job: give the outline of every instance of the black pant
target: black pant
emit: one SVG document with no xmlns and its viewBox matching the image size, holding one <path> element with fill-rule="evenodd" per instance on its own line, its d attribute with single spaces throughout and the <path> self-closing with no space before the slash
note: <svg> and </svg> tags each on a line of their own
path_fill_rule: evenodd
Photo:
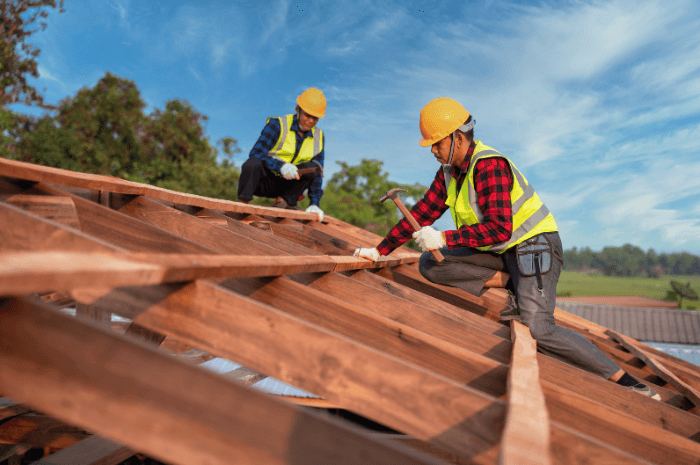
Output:
<svg viewBox="0 0 700 465">
<path fill-rule="evenodd" d="M 280 196 L 286 201 L 289 206 L 295 206 L 299 198 L 303 193 L 312 183 L 314 179 L 318 176 L 318 172 L 309 173 L 301 176 L 299 180 L 294 179 L 288 180 L 281 176 L 276 174 L 269 169 L 263 161 L 257 158 L 251 157 L 242 165 L 238 188 L 238 199 L 245 200 L 251 200 L 254 196 L 273 198 Z M 299 169 L 316 167 L 316 163 L 308 162 L 296 166 Z"/>
</svg>

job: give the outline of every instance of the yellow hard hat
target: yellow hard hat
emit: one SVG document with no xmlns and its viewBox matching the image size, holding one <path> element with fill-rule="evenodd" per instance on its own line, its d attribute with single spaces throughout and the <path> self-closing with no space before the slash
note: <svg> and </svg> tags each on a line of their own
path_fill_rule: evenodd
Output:
<svg viewBox="0 0 700 465">
<path fill-rule="evenodd" d="M 463 125 L 471 114 L 458 102 L 452 99 L 445 97 L 440 97 L 429 102 L 421 111 L 419 124 L 421 133 L 423 137 L 419 142 L 422 147 L 428 147 L 448 136 Z"/>
<path fill-rule="evenodd" d="M 297 103 L 302 110 L 307 113 L 318 118 L 321 118 L 325 116 L 326 106 L 326 100 L 322 91 L 315 88 L 309 88 L 297 97 Z"/>
</svg>

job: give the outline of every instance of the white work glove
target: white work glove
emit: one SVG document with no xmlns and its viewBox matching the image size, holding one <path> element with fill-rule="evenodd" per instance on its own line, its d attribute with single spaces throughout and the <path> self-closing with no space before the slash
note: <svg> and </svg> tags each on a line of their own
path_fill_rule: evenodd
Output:
<svg viewBox="0 0 700 465">
<path fill-rule="evenodd" d="M 381 257 L 377 249 L 378 248 L 359 248 L 354 251 L 353 256 L 373 261 L 376 261 Z"/>
<path fill-rule="evenodd" d="M 426 226 L 420 230 L 413 233 L 412 237 L 414 238 L 418 245 L 424 252 L 426 251 L 438 249 L 445 246 L 446 244 L 445 238 L 442 232 L 434 229 L 430 226 Z"/>
<path fill-rule="evenodd" d="M 316 213 L 319 217 L 319 222 L 323 221 L 324 216 L 324 212 L 318 206 L 314 205 L 310 205 L 305 211 L 311 213 Z"/>
<path fill-rule="evenodd" d="M 281 168 L 280 172 L 283 177 L 288 180 L 296 179 L 300 179 L 298 172 L 298 170 L 296 166 L 290 163 L 285 163 Z"/>
</svg>

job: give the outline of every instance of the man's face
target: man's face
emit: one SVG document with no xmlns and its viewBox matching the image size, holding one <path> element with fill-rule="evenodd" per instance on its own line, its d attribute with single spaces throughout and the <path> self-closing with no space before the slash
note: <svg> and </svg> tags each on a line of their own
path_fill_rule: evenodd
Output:
<svg viewBox="0 0 700 465">
<path fill-rule="evenodd" d="M 438 162 L 444 165 L 448 162 L 449 157 L 450 153 L 451 141 L 451 137 L 448 136 L 439 141 L 432 145 L 431 150 Z"/>
<path fill-rule="evenodd" d="M 316 125 L 318 121 L 318 117 L 307 114 L 304 110 L 300 108 L 299 111 L 299 127 L 302 131 L 306 132 L 312 129 Z"/>
</svg>

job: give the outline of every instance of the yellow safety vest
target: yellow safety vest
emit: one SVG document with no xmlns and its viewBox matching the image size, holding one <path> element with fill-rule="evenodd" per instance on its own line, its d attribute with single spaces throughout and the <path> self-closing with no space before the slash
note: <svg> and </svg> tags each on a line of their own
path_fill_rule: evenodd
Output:
<svg viewBox="0 0 700 465">
<path fill-rule="evenodd" d="M 323 148 L 323 132 L 316 127 L 312 128 L 312 137 L 306 137 L 303 141 L 298 154 L 295 158 L 296 146 L 296 137 L 294 132 L 290 130 L 295 115 L 291 114 L 284 117 L 275 117 L 280 123 L 281 130 L 279 137 L 272 149 L 268 154 L 283 161 L 297 165 L 310 161 L 315 156 L 321 152 Z M 267 123 L 273 118 L 268 118 Z"/>
<path fill-rule="evenodd" d="M 557 225 L 552 215 L 540 199 L 532 187 L 521 173 L 510 160 L 495 150 L 475 140 L 476 146 L 468 168 L 466 177 L 458 195 L 456 179 L 452 178 L 449 182 L 447 204 L 450 208 L 455 225 L 458 230 L 464 224 L 471 226 L 483 221 L 483 215 L 478 205 L 473 173 L 476 162 L 487 158 L 500 157 L 507 161 L 513 174 L 513 184 L 510 192 L 513 215 L 513 232 L 511 238 L 506 242 L 487 246 L 475 247 L 479 250 L 501 253 L 510 248 L 540 233 L 557 231 Z"/>
</svg>

